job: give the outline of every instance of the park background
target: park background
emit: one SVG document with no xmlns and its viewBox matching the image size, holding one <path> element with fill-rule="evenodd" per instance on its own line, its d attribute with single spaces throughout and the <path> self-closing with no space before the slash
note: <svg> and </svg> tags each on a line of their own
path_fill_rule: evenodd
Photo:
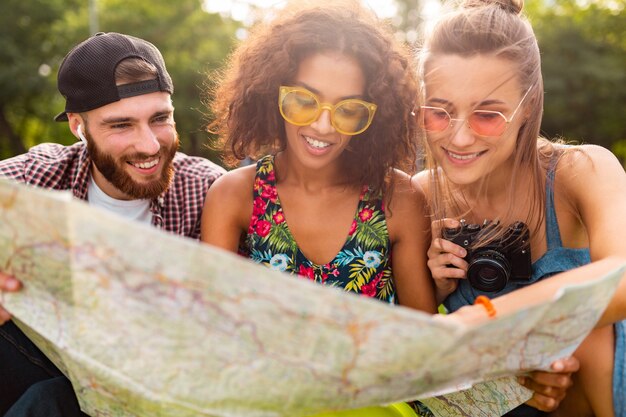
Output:
<svg viewBox="0 0 626 417">
<path fill-rule="evenodd" d="M 116 31 L 144 38 L 154 43 L 162 52 L 175 86 L 174 100 L 175 117 L 183 151 L 192 155 L 202 155 L 219 163 L 219 157 L 206 146 L 215 139 L 204 129 L 210 117 L 206 104 L 209 74 L 219 69 L 232 49 L 254 23 L 285 2 L 277 0 L 2 0 L 0 6 L 0 160 L 22 153 L 32 146 L 44 142 L 72 143 L 76 141 L 64 123 L 53 122 L 53 117 L 64 109 L 64 101 L 56 89 L 56 75 L 62 59 L 72 46 L 98 31 Z M 571 142 L 597 144 L 612 150 L 626 165 L 626 19 L 624 15 L 626 0 L 526 0 L 524 9 L 534 27 L 540 45 L 546 94 L 542 132 L 548 138 L 561 137 Z M 370 0 L 366 3 L 393 27 L 398 37 L 412 44 L 419 39 L 422 28 L 427 27 L 437 10 L 443 10 L 438 0 Z"/>
</svg>

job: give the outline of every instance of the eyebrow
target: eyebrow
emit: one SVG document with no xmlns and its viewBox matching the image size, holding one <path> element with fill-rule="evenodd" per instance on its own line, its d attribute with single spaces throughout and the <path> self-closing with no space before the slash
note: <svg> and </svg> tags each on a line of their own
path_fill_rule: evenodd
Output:
<svg viewBox="0 0 626 417">
<path fill-rule="evenodd" d="M 117 117 L 113 116 L 115 117 L 104 118 L 101 123 L 102 125 L 113 124 L 123 123 L 134 122 L 138 120 L 137 118 L 129 117 Z M 173 113 L 173 109 L 171 110 L 166 110 L 158 111 L 151 115 L 149 119 L 154 119 L 154 118 L 166 115 L 170 115 Z"/>
<path fill-rule="evenodd" d="M 125 117 L 109 117 L 111 118 L 106 118 L 102 120 L 101 124 L 104 125 L 113 124 L 124 123 L 133 121 L 137 120 L 135 118 Z"/>
<path fill-rule="evenodd" d="M 316 89 L 303 82 L 296 82 L 296 85 L 302 86 L 303 87 L 315 94 L 318 95 L 320 94 L 319 90 Z M 356 95 L 351 95 L 340 97 L 338 101 L 340 101 L 353 98 L 360 99 L 364 98 L 364 94 L 354 94 Z"/>
<path fill-rule="evenodd" d="M 500 100 L 492 99 L 487 99 L 489 100 L 484 100 L 476 104 L 477 103 L 472 103 L 472 107 L 476 107 L 492 105 L 497 104 L 508 104 Z M 445 105 L 454 105 L 454 104 L 447 100 L 440 98 L 435 98 L 437 97 L 427 100 L 428 103 L 433 103 Z"/>
<path fill-rule="evenodd" d="M 446 105 L 451 103 L 447 100 L 439 98 L 432 98 L 427 100 L 427 103 L 438 104 Z"/>
<path fill-rule="evenodd" d="M 484 100 L 479 103 L 478 106 L 484 106 L 496 104 L 508 104 L 501 100 L 491 99 L 489 100 Z"/>
<path fill-rule="evenodd" d="M 151 119 L 162 116 L 168 116 L 172 114 L 174 110 L 175 109 L 170 109 L 172 110 L 166 110 L 155 112 L 151 117 Z"/>
</svg>

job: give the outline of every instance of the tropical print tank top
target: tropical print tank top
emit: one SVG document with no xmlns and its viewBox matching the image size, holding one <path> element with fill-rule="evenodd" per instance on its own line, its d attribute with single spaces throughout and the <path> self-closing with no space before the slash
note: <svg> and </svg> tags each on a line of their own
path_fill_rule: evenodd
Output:
<svg viewBox="0 0 626 417">
<path fill-rule="evenodd" d="M 368 187 L 364 186 L 361 192 L 356 213 L 344 245 L 332 261 L 323 265 L 314 264 L 300 250 L 288 227 L 276 189 L 274 166 L 274 156 L 268 155 L 257 162 L 256 175 L 253 190 L 253 212 L 244 244 L 240 251 L 242 255 L 276 270 L 290 273 L 322 284 L 340 288 L 347 292 L 352 292 L 391 303 L 395 302 L 395 288 L 393 283 L 390 259 L 390 245 L 383 203 L 381 196 L 374 196 Z"/>
</svg>

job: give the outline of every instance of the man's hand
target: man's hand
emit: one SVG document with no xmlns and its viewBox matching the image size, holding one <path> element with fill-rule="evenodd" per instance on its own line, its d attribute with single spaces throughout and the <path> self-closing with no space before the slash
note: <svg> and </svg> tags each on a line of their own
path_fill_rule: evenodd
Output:
<svg viewBox="0 0 626 417">
<path fill-rule="evenodd" d="M 10 314 L 2 306 L 2 293 L 6 291 L 12 292 L 17 291 L 21 288 L 21 284 L 18 280 L 11 276 L 4 274 L 0 272 L 0 326 L 9 320 L 10 320 Z"/>
<path fill-rule="evenodd" d="M 559 405 L 565 396 L 567 390 L 572 384 L 572 373 L 578 372 L 580 365 L 579 360 L 572 356 L 567 358 L 555 361 L 551 364 L 552 371 L 548 372 L 544 371 L 535 371 L 526 376 L 517 378 L 520 384 L 533 391 L 533 396 L 526 404 L 546 412 L 554 411 Z"/>
</svg>

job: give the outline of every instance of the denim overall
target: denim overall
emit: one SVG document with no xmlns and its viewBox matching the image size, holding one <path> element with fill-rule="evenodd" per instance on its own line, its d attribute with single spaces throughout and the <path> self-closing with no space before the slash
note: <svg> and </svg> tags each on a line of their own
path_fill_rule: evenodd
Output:
<svg viewBox="0 0 626 417">
<path fill-rule="evenodd" d="M 504 288 L 497 292 L 484 292 L 474 289 L 467 280 L 461 280 L 457 289 L 445 300 L 444 304 L 449 311 L 454 311 L 465 305 L 471 305 L 479 294 L 486 295 L 492 298 L 505 294 L 561 272 L 573 269 L 591 262 L 589 248 L 569 248 L 563 247 L 554 204 L 554 182 L 556 161 L 551 164 L 547 173 L 546 190 L 546 227 L 547 249 L 546 253 L 532 265 L 532 276 L 528 282 L 508 282 Z M 613 380 L 614 402 L 616 417 L 626 417 L 626 367 L 625 363 L 626 343 L 626 321 L 615 324 L 616 342 L 615 367 Z M 521 405 L 505 415 L 511 417 L 538 417 L 546 414 L 527 405 Z"/>
</svg>

